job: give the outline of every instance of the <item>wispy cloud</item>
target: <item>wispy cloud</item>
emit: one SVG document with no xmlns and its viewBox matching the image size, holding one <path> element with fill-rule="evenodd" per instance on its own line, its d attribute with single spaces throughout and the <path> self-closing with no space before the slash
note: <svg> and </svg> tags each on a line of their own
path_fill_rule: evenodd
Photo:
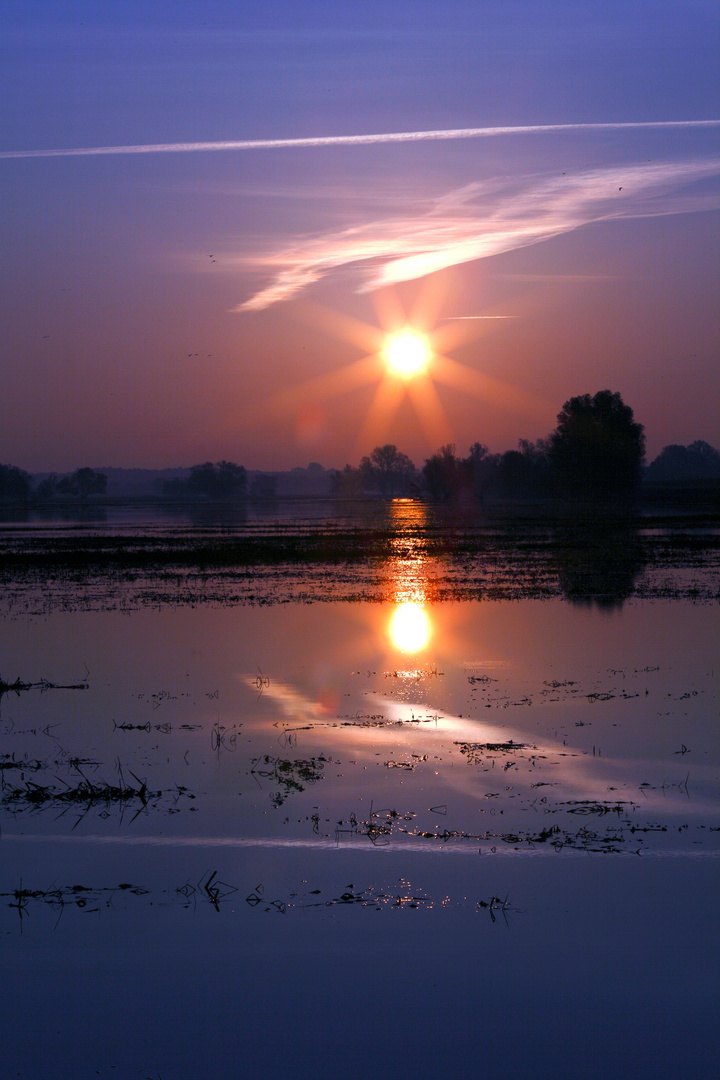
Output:
<svg viewBox="0 0 720 1080">
<path fill-rule="evenodd" d="M 701 160 L 608 167 L 569 175 L 549 177 L 528 176 L 471 183 L 437 198 L 431 210 L 419 216 L 398 215 L 342 230 L 317 235 L 247 261 L 247 265 L 273 274 L 271 283 L 233 310 L 240 311 L 260 310 L 289 297 L 341 266 L 360 265 L 364 276 L 358 291 L 365 292 L 422 276 L 456 265 L 532 245 L 594 222 L 613 219 L 675 214 L 720 206 L 718 193 L 691 193 L 687 186 L 720 173 L 720 160 Z"/>
<path fill-rule="evenodd" d="M 651 121 L 559 124 L 505 126 L 332 136 L 314 136 L 302 138 L 292 138 L 165 143 L 34 150 L 0 151 L 0 158 L 48 158 L 52 157 L 235 151 L 313 147 L 354 146 L 393 143 L 451 140 L 534 134 L 552 134 L 674 128 L 709 128 L 720 126 L 720 119 L 703 120 Z"/>
</svg>

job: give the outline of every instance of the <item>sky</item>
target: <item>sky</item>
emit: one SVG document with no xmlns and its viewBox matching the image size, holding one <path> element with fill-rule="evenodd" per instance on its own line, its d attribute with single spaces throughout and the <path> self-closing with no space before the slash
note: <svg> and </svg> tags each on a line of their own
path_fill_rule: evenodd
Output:
<svg viewBox="0 0 720 1080">
<path fill-rule="evenodd" d="M 543 0 L 331 0 L 232 0 L 3 0 L 0 54 L 0 226 L 2 233 L 0 461 L 34 472 L 91 466 L 164 468 L 227 459 L 255 469 L 286 469 L 313 461 L 338 469 L 390 441 L 419 464 L 449 441 L 463 454 L 477 441 L 498 453 L 550 433 L 567 398 L 604 389 L 618 391 L 645 427 L 649 460 L 665 445 L 702 439 L 720 445 L 718 212 L 720 208 L 720 18 L 715 0 Z M 426 370 L 415 378 L 389 373 L 383 349 L 388 336 L 406 329 L 420 332 L 429 351 Z"/>
</svg>

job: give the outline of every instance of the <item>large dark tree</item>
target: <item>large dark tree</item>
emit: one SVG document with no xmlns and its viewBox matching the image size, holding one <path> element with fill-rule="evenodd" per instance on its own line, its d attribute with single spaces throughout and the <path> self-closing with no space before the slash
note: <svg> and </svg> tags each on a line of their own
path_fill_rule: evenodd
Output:
<svg viewBox="0 0 720 1080">
<path fill-rule="evenodd" d="M 558 415 L 558 425 L 549 440 L 549 459 L 552 470 L 562 493 L 577 498 L 609 498 L 626 497 L 635 491 L 639 485 L 645 445 L 643 425 L 635 422 L 632 409 L 623 402 L 619 393 L 603 390 L 591 397 L 587 394 L 569 399 Z"/>
</svg>

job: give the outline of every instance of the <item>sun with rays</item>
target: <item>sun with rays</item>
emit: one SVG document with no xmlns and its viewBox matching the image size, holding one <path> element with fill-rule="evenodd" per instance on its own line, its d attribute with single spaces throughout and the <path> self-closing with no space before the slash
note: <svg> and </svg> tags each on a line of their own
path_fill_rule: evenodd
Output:
<svg viewBox="0 0 720 1080">
<path fill-rule="evenodd" d="M 376 386 L 372 402 L 361 425 L 357 440 L 357 451 L 362 453 L 386 440 L 393 427 L 393 421 L 403 402 L 409 398 L 431 448 L 455 441 L 452 430 L 437 390 L 437 384 L 443 384 L 489 406 L 532 415 L 543 415 L 544 403 L 519 388 L 454 360 L 447 353 L 479 336 L 489 327 L 484 319 L 498 319 L 497 315 L 477 316 L 471 319 L 440 319 L 440 310 L 443 299 L 429 279 L 425 279 L 411 311 L 406 311 L 393 287 L 372 293 L 379 325 L 369 324 L 316 304 L 304 303 L 297 308 L 301 317 L 326 333 L 355 345 L 365 353 L 362 358 L 325 375 L 288 388 L 273 400 L 270 410 L 278 417 L 301 414 L 336 396 L 342 395 L 368 384 Z"/>
<path fill-rule="evenodd" d="M 405 329 L 400 332 L 389 336 L 385 343 L 383 350 L 383 355 L 390 371 L 408 379 L 413 377 L 425 371 L 431 354 L 431 350 L 425 335 L 411 329 Z"/>
</svg>

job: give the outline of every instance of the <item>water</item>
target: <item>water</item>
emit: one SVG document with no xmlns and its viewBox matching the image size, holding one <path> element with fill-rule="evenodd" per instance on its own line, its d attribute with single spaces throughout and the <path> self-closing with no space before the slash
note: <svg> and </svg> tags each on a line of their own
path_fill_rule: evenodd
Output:
<svg viewBox="0 0 720 1080">
<path fill-rule="evenodd" d="M 127 567 L 62 583 L 36 577 L 4 595 L 0 674 L 9 688 L 0 699 L 2 802 L 0 810 L 0 944 L 4 958 L 3 1075 L 22 1078 L 114 1076 L 176 1080 L 223 1075 L 469 1078 L 500 1070 L 509 1077 L 710 1076 L 717 1061 L 717 892 L 720 845 L 716 607 L 688 594 L 684 579 L 698 568 L 680 564 L 653 597 L 635 588 L 629 597 L 569 603 L 557 586 L 542 600 L 517 570 L 514 599 L 434 598 L 462 569 L 453 555 L 432 552 L 404 509 L 387 557 L 368 566 L 322 562 L 260 567 L 253 589 L 266 603 L 238 603 L 211 571 L 194 576 L 193 596 L 144 597 Z M 324 602 L 292 602 L 299 572 Z M 368 599 L 343 600 L 360 579 Z"/>
</svg>

